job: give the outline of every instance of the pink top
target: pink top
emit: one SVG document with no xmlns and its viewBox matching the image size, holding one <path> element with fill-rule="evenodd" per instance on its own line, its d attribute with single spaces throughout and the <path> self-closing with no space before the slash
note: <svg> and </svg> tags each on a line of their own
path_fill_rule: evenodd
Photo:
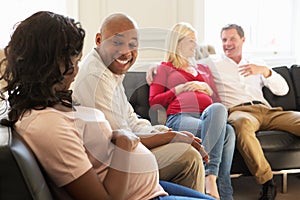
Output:
<svg viewBox="0 0 300 200">
<path fill-rule="evenodd" d="M 133 153 L 124 151 L 119 163 L 112 166 L 110 162 L 114 151 L 123 151 L 121 149 L 117 148 L 110 142 L 112 135 L 111 127 L 101 111 L 95 109 L 78 106 L 74 112 L 62 112 L 52 108 L 47 108 L 43 110 L 33 110 L 25 114 L 16 124 L 16 129 L 30 147 L 53 182 L 59 187 L 61 187 L 73 181 L 85 173 L 92 167 L 94 168 L 97 173 L 100 180 L 103 181 L 110 166 L 118 169 L 128 171 L 130 176 L 130 186 L 128 189 L 126 199 L 150 199 L 157 196 L 167 194 L 159 184 L 158 168 L 154 155 L 145 147 L 140 143 Z M 131 163 L 130 167 L 125 169 L 122 163 L 122 159 L 131 159 Z"/>
<path fill-rule="evenodd" d="M 183 112 L 201 113 L 207 107 L 214 101 L 219 103 L 219 99 L 217 95 L 217 91 L 213 81 L 211 73 L 208 67 L 209 66 L 198 64 L 196 68 L 198 74 L 195 76 L 179 68 L 175 68 L 171 62 L 162 62 L 157 69 L 157 73 L 150 87 L 150 91 L 149 98 L 150 106 L 154 106 L 155 104 L 159 104 L 167 108 L 167 115 Z M 204 93 L 200 92 L 183 92 L 176 96 L 175 93 L 175 86 L 190 81 L 194 81 L 207 82 L 210 86 L 214 92 L 212 97 Z"/>
</svg>

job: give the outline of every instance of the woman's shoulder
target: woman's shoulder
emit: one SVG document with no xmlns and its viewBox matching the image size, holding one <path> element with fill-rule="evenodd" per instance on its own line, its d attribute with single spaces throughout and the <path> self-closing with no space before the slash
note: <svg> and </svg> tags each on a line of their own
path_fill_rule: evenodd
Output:
<svg viewBox="0 0 300 200">
<path fill-rule="evenodd" d="M 174 67 L 172 63 L 167 61 L 163 61 L 157 66 L 166 67 Z"/>
<path fill-rule="evenodd" d="M 70 121 L 69 119 L 71 118 L 73 111 L 67 112 L 61 111 L 51 107 L 48 107 L 42 110 L 34 110 L 34 109 L 24 114 L 20 121 L 27 122 L 33 122 L 36 124 L 44 125 L 49 124 L 53 124 L 51 125 L 58 124 L 63 124 L 67 122 L 65 121 Z"/>
<path fill-rule="evenodd" d="M 41 124 L 43 124 L 51 122 L 51 124 L 55 123 L 56 124 L 60 124 L 68 122 L 76 119 L 80 119 L 84 121 L 106 121 L 104 114 L 104 113 L 97 109 L 81 106 L 75 106 L 73 111 L 67 112 L 61 111 L 54 108 L 49 107 L 45 109 L 41 110 L 31 110 L 24 114 L 20 121 L 27 122 L 25 121 L 31 122 L 35 122 Z"/>
<path fill-rule="evenodd" d="M 158 71 L 163 71 L 161 70 L 168 71 L 172 71 L 176 70 L 176 69 L 172 63 L 170 62 L 162 61 L 164 62 L 161 62 L 158 66 Z"/>
<path fill-rule="evenodd" d="M 196 68 L 200 74 L 204 74 L 203 73 L 207 74 L 211 74 L 211 70 L 209 66 L 210 65 L 204 64 L 201 63 L 201 64 L 198 63 L 196 67 Z"/>
<path fill-rule="evenodd" d="M 18 132 L 22 134 L 27 132 L 31 133 L 30 135 L 34 136 L 34 135 L 38 137 L 41 133 L 43 133 L 45 137 L 51 134 L 46 134 L 54 131 L 56 131 L 55 132 L 64 127 L 64 129 L 71 126 L 70 125 L 70 120 L 64 115 L 62 114 L 64 113 L 53 108 L 45 108 L 47 109 L 39 110 L 34 110 L 28 111 L 17 121 L 16 126 L 17 130 L 19 130 Z"/>
</svg>

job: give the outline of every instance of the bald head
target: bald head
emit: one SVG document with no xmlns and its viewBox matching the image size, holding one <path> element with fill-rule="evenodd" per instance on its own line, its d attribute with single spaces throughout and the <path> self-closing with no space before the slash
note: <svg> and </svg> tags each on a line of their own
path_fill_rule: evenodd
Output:
<svg viewBox="0 0 300 200">
<path fill-rule="evenodd" d="M 108 16 L 103 22 L 100 28 L 100 33 L 106 38 L 111 37 L 111 36 L 121 32 L 123 32 L 134 29 L 137 29 L 137 25 L 135 21 L 133 19 L 126 15 L 121 13 L 116 13 Z"/>
</svg>

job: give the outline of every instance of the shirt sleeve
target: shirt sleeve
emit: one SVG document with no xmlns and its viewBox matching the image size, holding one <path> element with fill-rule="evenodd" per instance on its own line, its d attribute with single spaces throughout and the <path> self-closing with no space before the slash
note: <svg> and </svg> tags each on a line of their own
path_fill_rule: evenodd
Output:
<svg viewBox="0 0 300 200">
<path fill-rule="evenodd" d="M 37 116 L 28 126 L 23 137 L 31 148 L 45 170 L 49 176 L 58 187 L 63 186 L 75 180 L 89 170 L 92 166 L 85 151 L 81 137 L 73 123 L 57 114 L 53 113 L 47 113 L 47 117 L 41 116 Z"/>
<path fill-rule="evenodd" d="M 138 117 L 130 103 L 128 101 L 122 83 L 122 79 L 113 75 L 110 73 L 103 73 L 98 78 L 96 83 L 95 94 L 94 93 L 95 101 L 94 106 L 105 114 L 106 119 L 108 120 L 113 130 L 120 129 L 131 131 L 139 136 L 148 135 L 152 135 L 153 132 L 157 132 L 155 128 L 151 124 L 148 120 L 138 118 Z"/>
<path fill-rule="evenodd" d="M 276 95 L 283 96 L 287 94 L 289 90 L 289 87 L 285 79 L 279 74 L 273 70 L 271 68 L 271 76 L 267 78 L 266 78 L 262 76 L 262 79 L 264 86 L 268 87 L 271 91 L 272 93 Z"/>
<path fill-rule="evenodd" d="M 287 94 L 289 90 L 289 87 L 285 79 L 279 74 L 270 67 L 268 67 L 265 61 L 261 59 L 257 58 L 249 58 L 244 59 L 249 61 L 248 62 L 264 66 L 267 66 L 271 71 L 271 76 L 267 78 L 266 78 L 262 75 L 260 75 L 262 86 L 261 84 L 261 89 L 264 85 L 265 86 L 270 89 L 272 93 L 279 96 L 283 96 Z"/>
</svg>

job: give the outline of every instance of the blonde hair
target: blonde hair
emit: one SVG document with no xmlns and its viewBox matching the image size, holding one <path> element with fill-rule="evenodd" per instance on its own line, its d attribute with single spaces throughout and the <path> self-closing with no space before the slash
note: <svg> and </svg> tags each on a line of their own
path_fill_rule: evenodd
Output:
<svg viewBox="0 0 300 200">
<path fill-rule="evenodd" d="M 195 36 L 197 35 L 197 31 L 188 23 L 184 22 L 181 22 L 174 25 L 171 31 L 168 35 L 166 46 L 167 51 L 165 57 L 166 61 L 171 62 L 175 67 L 180 68 L 185 62 L 186 64 L 186 59 L 181 57 L 178 50 L 178 45 L 181 40 L 185 37 L 192 33 L 196 35 Z"/>
</svg>

